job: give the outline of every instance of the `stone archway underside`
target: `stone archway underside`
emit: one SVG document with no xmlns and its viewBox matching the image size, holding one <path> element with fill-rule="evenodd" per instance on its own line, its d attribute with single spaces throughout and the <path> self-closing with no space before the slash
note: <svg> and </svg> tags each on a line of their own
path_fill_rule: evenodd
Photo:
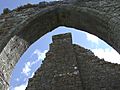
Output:
<svg viewBox="0 0 120 90">
<path fill-rule="evenodd" d="M 23 45 L 25 41 L 25 48 L 23 47 L 22 50 L 23 52 L 18 55 L 20 56 L 16 58 L 16 60 L 12 59 L 11 58 L 11 62 L 14 60 L 14 65 L 10 66 L 11 72 L 6 72 L 8 76 L 6 76 L 8 80 L 7 80 L 9 83 L 10 76 L 12 71 L 15 65 L 18 61 L 20 57 L 24 52 L 27 49 L 26 46 L 28 46 L 35 42 L 38 39 L 45 34 L 51 31 L 57 27 L 60 26 L 65 26 L 74 28 L 88 32 L 97 36 L 105 41 L 114 48 L 120 53 L 120 30 L 119 14 L 118 9 L 115 7 L 114 6 L 119 6 L 119 2 L 115 1 L 111 1 L 111 3 L 107 1 L 102 0 L 98 1 L 80 1 L 75 0 L 74 2 L 70 2 L 69 1 L 66 3 L 63 2 L 59 4 L 56 4 L 52 6 L 47 6 L 44 8 L 40 8 L 36 7 L 30 8 L 25 10 L 25 9 L 18 12 L 16 11 L 14 11 L 6 15 L 1 15 L 0 18 L 1 27 L 0 31 L 0 51 L 3 52 L 5 51 L 4 47 L 7 47 L 12 38 L 12 37 L 17 36 L 18 38 L 19 39 L 23 41 Z M 9 62 L 11 55 L 6 55 L 10 57 L 9 58 L 4 60 L 5 62 Z M 16 45 L 14 48 L 20 52 L 20 48 L 16 48 Z M 3 58 L 2 54 L 0 57 L 0 60 L 4 59 Z M 12 56 L 14 58 L 17 56 L 15 54 L 11 54 L 15 56 Z M 6 29 L 6 28 L 2 26 L 4 25 L 9 28 Z M 112 6 L 108 8 L 107 6 Z M 11 50 L 9 53 L 10 53 L 13 51 Z M 15 41 L 16 44 L 17 46 L 17 42 Z M 111 5 L 112 2 L 113 6 Z M 14 53 L 16 53 L 15 50 Z M 113 11 L 114 8 L 114 13 Z M 8 66 L 7 64 L 6 67 Z M 115 11 L 116 9 L 116 13 Z"/>
</svg>

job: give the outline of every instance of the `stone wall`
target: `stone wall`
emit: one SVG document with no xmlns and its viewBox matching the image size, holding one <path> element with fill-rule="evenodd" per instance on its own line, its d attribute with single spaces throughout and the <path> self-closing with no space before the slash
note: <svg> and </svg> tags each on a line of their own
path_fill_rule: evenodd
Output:
<svg viewBox="0 0 120 90">
<path fill-rule="evenodd" d="M 96 56 L 89 50 L 84 48 L 77 45 L 72 44 L 72 41 L 71 36 L 68 32 L 68 34 L 65 34 L 53 36 L 53 42 L 54 43 L 50 44 L 50 50 L 47 52 L 46 57 L 41 66 L 37 71 L 34 76 L 34 77 L 30 79 L 27 87 L 26 90 L 120 90 L 120 65 L 107 62 L 102 59 L 100 59 Z"/>
<path fill-rule="evenodd" d="M 107 62 L 102 59 L 100 59 L 92 54 L 92 52 L 86 49 L 85 51 L 85 49 L 80 47 L 81 46 L 74 45 L 74 49 L 77 57 L 78 67 L 80 72 L 83 85 L 84 90 L 120 90 L 120 65 L 111 63 L 109 62 Z"/>
<path fill-rule="evenodd" d="M 35 18 L 44 13 L 48 14 L 47 12 L 51 11 L 57 8 L 59 8 L 58 9 L 54 11 L 57 17 L 57 18 L 54 18 L 54 20 L 49 20 L 49 16 L 47 19 L 47 22 L 57 20 L 57 22 L 54 22 L 59 24 L 55 24 L 55 28 L 56 27 L 60 25 L 63 25 L 76 28 L 79 29 L 92 33 L 104 40 L 113 47 L 119 52 L 120 52 L 119 47 L 120 49 L 119 38 L 120 34 L 119 29 L 120 25 L 120 21 L 119 17 L 120 11 L 119 6 L 120 8 L 120 2 L 117 0 L 91 0 L 93 1 L 85 0 L 63 0 L 63 1 L 47 3 L 41 3 L 34 5 L 29 4 L 27 5 L 21 6 L 13 10 L 6 14 L 1 14 L 0 17 L 0 53 L 10 39 L 15 35 L 20 34 L 22 33 L 24 36 L 23 32 L 26 28 L 26 26 L 30 32 L 30 28 L 32 28 L 33 27 L 28 28 L 30 26 L 34 23 L 31 22 L 35 21 Z M 70 14 L 73 13 L 74 11 L 74 15 L 77 9 L 77 13 L 78 12 L 82 11 L 86 14 L 81 16 L 83 16 L 87 15 L 88 18 L 89 17 L 86 24 L 86 21 L 82 21 L 81 22 L 75 21 L 75 18 L 78 16 L 73 16 Z M 49 30 L 46 32 L 44 34 L 50 31 L 51 28 L 48 26 L 50 25 L 49 22 L 47 26 L 47 23 L 45 25 Z M 87 27 L 90 25 L 97 29 L 93 32 L 90 29 L 89 31 L 90 28 L 94 29 L 91 27 Z M 61 9 L 63 8 L 65 12 L 58 13 L 60 9 Z M 69 16 L 71 16 L 70 18 L 74 18 L 74 20 L 71 23 L 71 20 L 69 18 Z M 69 9 L 70 7 L 71 13 L 69 12 L 65 11 Z M 77 23 L 81 23 L 80 27 L 78 27 Z M 27 38 L 29 34 L 25 32 L 25 34 Z M 42 29 L 43 33 L 45 29 L 43 27 Z M 90 17 L 89 16 L 89 14 L 93 16 L 94 17 Z M 78 20 L 82 20 L 81 18 L 77 18 Z M 100 29 L 100 31 L 95 31 L 98 29 Z M 69 20 L 65 19 L 66 16 Z M 96 23 L 94 23 L 91 21 L 93 20 Z M 83 23 L 85 23 L 85 26 L 83 26 Z M 92 25 L 89 23 L 93 23 L 94 24 Z M 69 13 L 69 14 L 64 13 L 66 12 Z M 65 20 L 64 22 L 62 19 L 62 18 Z M 96 22 L 100 21 L 97 24 Z M 21 29 L 24 29 L 22 32 Z M 90 18 L 92 18 L 93 19 L 91 20 Z M 98 18 L 99 19 L 96 19 L 94 18 Z M 41 21 L 43 19 L 42 17 Z M 37 26 L 39 26 L 38 23 Z M 96 24 L 95 26 L 93 25 L 95 24 Z M 108 32 L 110 34 L 107 34 Z M 33 22 L 36 23 L 38 22 Z M 70 22 L 70 23 L 66 23 L 69 22 Z M 53 26 L 52 29 L 54 28 Z M 40 36 L 41 37 L 43 34 Z M 29 39 L 28 42 L 30 41 Z M 33 40 L 32 43 L 34 42 Z M 44 26 L 43 24 L 42 26 Z M 98 28 L 96 27 L 100 27 Z M 88 30 L 86 30 L 87 28 Z M 105 32 L 106 34 L 104 34 Z M 80 11 L 79 10 L 80 8 Z M 85 12 L 86 11 L 88 12 Z M 52 19 L 52 16 L 51 17 Z M 44 21 L 45 23 L 45 20 Z M 99 24 L 101 25 L 98 25 Z M 106 30 L 103 30 L 104 29 Z M 107 35 L 107 38 L 106 36 Z M 38 37 L 37 38 L 38 40 Z"/>
<path fill-rule="evenodd" d="M 20 41 L 22 39 L 30 45 L 47 33 L 51 31 L 59 26 L 65 26 L 85 31 L 95 35 L 102 39 L 110 45 L 120 53 L 120 8 L 120 4 L 119 0 L 65 0 L 61 1 L 57 1 L 48 3 L 44 2 L 34 5 L 29 4 L 22 6 L 19 7 L 13 10 L 4 13 L 0 15 L 0 55 L 4 49 L 8 44 L 11 39 L 15 36 L 19 37 Z M 21 53 L 19 57 L 14 60 L 13 66 L 14 68 L 16 64 L 20 57 L 24 52 L 27 48 L 21 48 L 25 50 L 24 51 L 19 53 Z M 14 52 L 13 57 L 16 57 L 16 52 Z M 20 51 L 20 48 L 17 48 L 17 44 L 15 47 L 16 48 Z M 4 59 L 0 56 L 0 60 Z M 6 69 L 8 65 L 8 64 L 5 65 Z M 9 67 L 11 66 L 9 62 Z M 4 65 L 4 63 L 0 64 Z M 9 70 L 12 71 L 13 69 Z M 11 75 L 10 73 L 9 78 Z M 4 58 L 6 59 L 5 61 L 8 59 Z"/>
<path fill-rule="evenodd" d="M 18 38 L 20 37 L 15 36 L 12 38 L 11 39 L 3 50 L 0 55 L 0 80 L 2 80 L 0 83 L 3 83 L 1 84 L 0 85 L 4 86 L 3 87 L 3 89 L 1 90 L 7 90 L 8 86 L 9 88 L 10 83 L 9 82 L 11 77 L 12 71 L 14 68 L 14 64 L 16 64 L 16 62 L 19 62 L 15 60 L 19 60 L 20 57 L 23 52 L 25 52 L 25 51 L 28 47 L 29 46 L 27 42 L 22 39 Z M 2 72 L 2 76 L 1 74 Z"/>
<path fill-rule="evenodd" d="M 37 71 L 35 75 L 32 79 L 30 79 L 28 86 L 26 90 L 83 90 L 81 85 L 81 81 L 79 75 L 79 71 L 77 67 L 76 57 L 75 56 L 73 47 L 72 43 L 71 36 L 70 34 L 66 34 L 64 35 L 54 36 L 53 38 L 53 42 L 50 46 L 50 50 L 46 55 L 46 57 L 41 66 Z"/>
</svg>

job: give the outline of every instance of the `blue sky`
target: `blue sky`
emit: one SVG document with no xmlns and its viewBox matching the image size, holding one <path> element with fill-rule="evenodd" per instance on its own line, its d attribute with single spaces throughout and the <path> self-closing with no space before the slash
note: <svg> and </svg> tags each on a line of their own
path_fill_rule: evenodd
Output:
<svg viewBox="0 0 120 90">
<path fill-rule="evenodd" d="M 95 36 L 92 35 L 84 32 L 83 31 L 79 31 L 75 29 L 71 28 L 66 28 L 68 27 L 61 26 L 52 31 L 53 32 L 48 33 L 42 37 L 38 40 L 32 45 L 30 47 L 22 56 L 16 66 L 12 74 L 11 80 L 10 82 L 10 86 L 11 86 L 10 90 L 25 90 L 25 88 L 27 84 L 28 78 L 32 77 L 34 74 L 34 73 L 40 66 L 45 57 L 45 53 L 49 50 L 49 45 L 52 41 L 52 35 L 58 34 L 62 33 L 71 32 L 73 37 L 73 43 L 77 44 L 91 50 L 95 53 L 96 56 L 99 56 L 99 58 L 103 58 L 107 61 L 109 61 L 115 63 L 120 63 L 120 55 L 113 49 L 107 44 L 106 43 Z M 21 5 L 23 5 L 27 3 L 40 3 L 38 2 L 43 1 L 45 0 L 0 0 L 0 13 L 2 12 L 3 8 L 8 8 L 13 9 Z M 45 1 L 50 1 L 51 0 L 47 0 Z"/>
<path fill-rule="evenodd" d="M 42 1 L 48 1 L 46 2 L 53 1 L 58 1 L 56 0 L 0 0 L 0 14 L 2 12 L 4 8 L 9 8 L 11 10 L 19 6 L 24 5 L 28 3 L 37 4 Z"/>
</svg>

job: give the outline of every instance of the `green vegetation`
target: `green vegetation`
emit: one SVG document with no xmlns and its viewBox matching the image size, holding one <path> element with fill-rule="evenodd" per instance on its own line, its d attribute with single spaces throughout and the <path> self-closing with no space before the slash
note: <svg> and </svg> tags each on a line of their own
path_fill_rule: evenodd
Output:
<svg viewBox="0 0 120 90">
<path fill-rule="evenodd" d="M 7 14 L 10 13 L 10 9 L 9 8 L 5 8 L 4 10 L 3 8 L 3 14 Z"/>
</svg>

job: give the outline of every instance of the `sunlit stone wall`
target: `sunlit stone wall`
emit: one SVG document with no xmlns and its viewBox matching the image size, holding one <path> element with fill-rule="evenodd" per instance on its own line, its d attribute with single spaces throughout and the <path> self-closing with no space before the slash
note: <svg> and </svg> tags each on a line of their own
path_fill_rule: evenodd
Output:
<svg viewBox="0 0 120 90">
<path fill-rule="evenodd" d="M 15 60 L 19 60 L 20 56 L 24 53 L 22 52 L 26 52 L 25 51 L 28 47 L 28 43 L 22 39 L 17 36 L 14 36 L 14 37 L 10 39 L 10 40 L 7 44 L 3 50 L 0 55 L 0 79 L 3 81 L 1 81 L 3 88 L 8 88 L 9 87 L 9 83 L 11 76 L 12 71 L 14 68 L 14 66 L 18 61 Z"/>
</svg>

